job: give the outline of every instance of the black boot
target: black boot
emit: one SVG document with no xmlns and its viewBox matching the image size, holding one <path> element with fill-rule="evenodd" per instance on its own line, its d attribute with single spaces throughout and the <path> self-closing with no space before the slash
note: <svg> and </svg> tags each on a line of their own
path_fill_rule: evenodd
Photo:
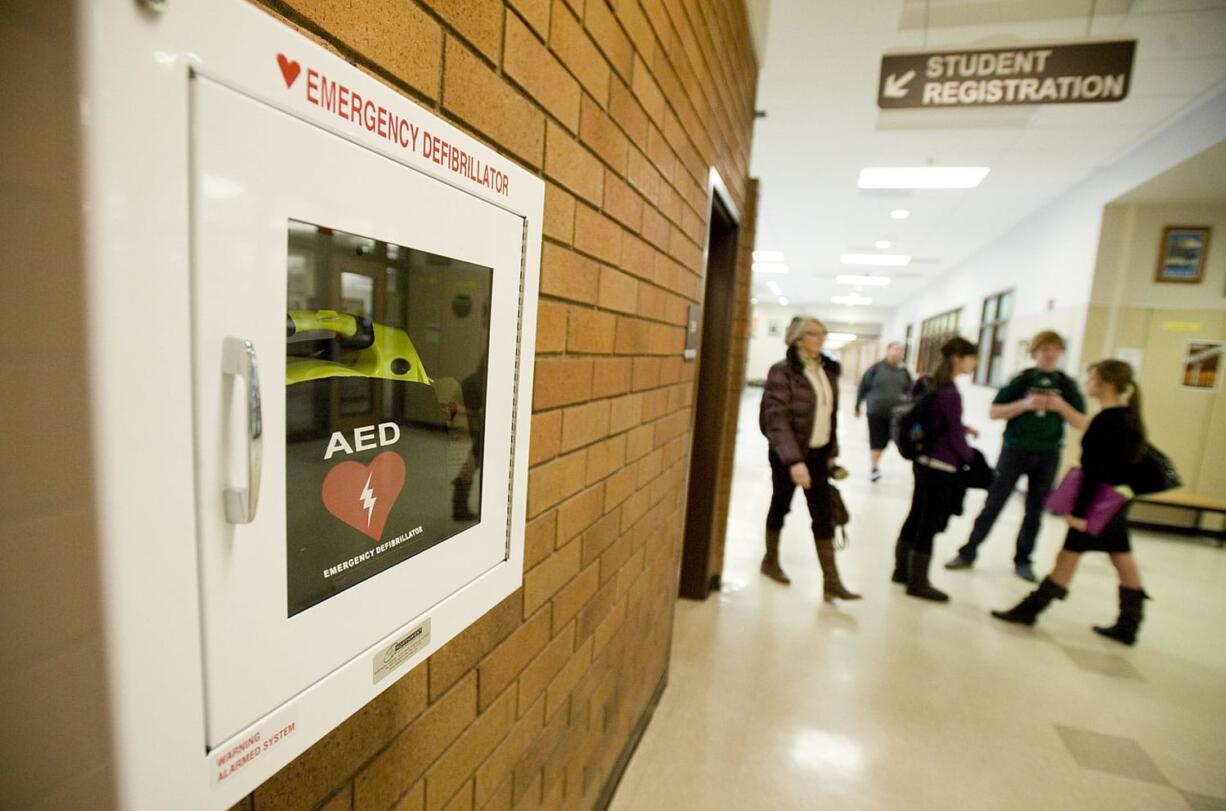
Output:
<svg viewBox="0 0 1226 811">
<path fill-rule="evenodd" d="M 891 577 L 891 582 L 899 584 L 906 584 L 908 580 L 907 574 L 908 570 L 907 561 L 909 551 L 900 535 L 896 543 L 894 552 L 895 562 L 894 570 Z"/>
<path fill-rule="evenodd" d="M 765 535 L 766 553 L 760 567 L 761 572 L 771 579 L 783 585 L 788 585 L 791 581 L 779 564 L 779 553 L 780 531 L 767 529 Z"/>
<path fill-rule="evenodd" d="M 932 555 L 911 551 L 908 561 L 907 584 L 906 595 L 937 602 L 945 602 L 949 600 L 949 595 L 932 586 L 928 579 L 928 571 Z"/>
<path fill-rule="evenodd" d="M 1038 614 L 1045 610 L 1053 599 L 1064 600 L 1067 596 L 1068 590 L 1054 582 L 1050 577 L 1046 577 L 1035 590 L 1030 593 L 1016 606 L 1006 611 L 991 611 L 992 616 L 1008 622 L 1030 626 L 1035 624 Z"/>
<path fill-rule="evenodd" d="M 1144 601 L 1148 596 L 1143 589 L 1134 589 L 1120 585 L 1119 590 L 1120 613 L 1115 625 L 1107 627 L 1094 626 L 1092 630 L 1101 635 L 1130 646 L 1135 643 L 1139 626 L 1143 618 L 1144 608 Z"/>
</svg>

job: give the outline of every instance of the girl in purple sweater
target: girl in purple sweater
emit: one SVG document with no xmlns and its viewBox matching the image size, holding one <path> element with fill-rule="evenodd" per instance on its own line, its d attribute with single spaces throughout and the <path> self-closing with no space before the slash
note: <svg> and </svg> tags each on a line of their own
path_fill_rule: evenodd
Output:
<svg viewBox="0 0 1226 811">
<path fill-rule="evenodd" d="M 966 435 L 978 436 L 976 431 L 963 425 L 961 397 L 954 382 L 955 376 L 973 372 L 977 364 L 978 346 L 958 336 L 946 342 L 941 349 L 941 360 L 934 374 L 917 382 L 914 395 L 929 398 L 924 421 L 925 437 L 923 453 L 916 459 L 913 470 L 915 481 L 911 507 L 896 544 L 893 582 L 907 584 L 907 595 L 943 603 L 949 596 L 932 586 L 927 577 L 935 536 L 945 529 L 951 516 L 960 513 L 965 487 L 958 472 L 973 460 L 974 454 L 966 440 Z"/>
</svg>

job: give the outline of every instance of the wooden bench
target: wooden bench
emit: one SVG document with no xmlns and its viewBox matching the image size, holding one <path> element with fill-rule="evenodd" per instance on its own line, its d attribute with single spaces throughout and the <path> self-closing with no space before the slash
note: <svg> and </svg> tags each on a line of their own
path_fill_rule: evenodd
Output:
<svg viewBox="0 0 1226 811">
<path fill-rule="evenodd" d="M 1151 505 L 1157 507 L 1181 510 L 1191 514 L 1190 524 L 1175 524 L 1130 516 L 1129 525 L 1137 528 L 1163 532 L 1169 532 L 1187 535 L 1203 535 L 1217 539 L 1219 548 L 1226 544 L 1226 529 L 1216 529 L 1202 526 L 1202 516 L 1206 513 L 1226 515 L 1226 499 L 1215 498 L 1185 491 L 1172 491 L 1172 492 L 1136 497 L 1135 503 L 1141 505 Z"/>
</svg>

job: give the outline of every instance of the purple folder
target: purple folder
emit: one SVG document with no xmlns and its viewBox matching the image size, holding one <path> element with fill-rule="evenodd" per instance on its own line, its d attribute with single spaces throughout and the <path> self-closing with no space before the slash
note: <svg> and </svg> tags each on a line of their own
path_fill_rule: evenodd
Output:
<svg viewBox="0 0 1226 811">
<path fill-rule="evenodd" d="M 1110 485 L 1100 484 L 1086 512 L 1087 534 L 1098 537 L 1112 519 L 1127 502 L 1127 498 Z M 1055 515 L 1069 515 L 1072 511 L 1083 481 L 1083 471 L 1079 468 L 1071 468 L 1058 486 L 1048 496 L 1045 507 Z"/>
</svg>

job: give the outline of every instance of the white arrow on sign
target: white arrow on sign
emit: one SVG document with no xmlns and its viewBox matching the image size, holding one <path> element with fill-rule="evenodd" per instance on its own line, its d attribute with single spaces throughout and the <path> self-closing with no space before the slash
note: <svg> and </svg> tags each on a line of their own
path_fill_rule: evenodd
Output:
<svg viewBox="0 0 1226 811">
<path fill-rule="evenodd" d="M 907 85 L 916 77 L 916 72 L 913 68 L 900 76 L 892 74 L 887 77 L 882 94 L 884 97 L 897 99 L 905 97 L 908 92 Z"/>
</svg>

